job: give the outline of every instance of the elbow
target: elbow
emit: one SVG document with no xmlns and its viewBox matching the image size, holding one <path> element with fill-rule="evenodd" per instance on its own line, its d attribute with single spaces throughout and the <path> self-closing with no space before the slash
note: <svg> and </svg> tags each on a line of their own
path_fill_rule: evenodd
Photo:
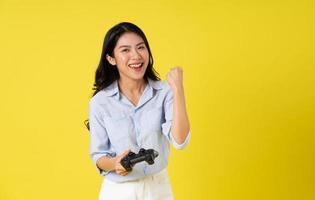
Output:
<svg viewBox="0 0 315 200">
<path fill-rule="evenodd" d="M 174 141 L 175 142 L 180 145 L 181 145 L 185 142 L 187 135 L 186 136 L 176 137 L 177 138 L 173 137 Z"/>
<path fill-rule="evenodd" d="M 188 144 L 190 140 L 191 135 L 190 132 L 190 130 L 186 135 L 185 137 L 177 138 L 176 139 L 172 136 L 171 138 L 174 148 L 178 150 L 183 150 Z"/>
</svg>

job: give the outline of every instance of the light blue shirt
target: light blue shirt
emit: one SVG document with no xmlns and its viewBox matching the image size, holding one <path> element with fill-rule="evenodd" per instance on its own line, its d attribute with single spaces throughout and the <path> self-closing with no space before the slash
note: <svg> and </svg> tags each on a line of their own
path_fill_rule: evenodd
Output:
<svg viewBox="0 0 315 200">
<path fill-rule="evenodd" d="M 90 143 L 90 155 L 95 165 L 98 159 L 103 156 L 114 157 L 120 155 L 126 150 L 130 149 L 137 154 L 140 148 L 157 150 L 159 154 L 152 166 L 144 162 L 137 163 L 129 174 L 125 176 L 120 176 L 114 171 L 105 171 L 97 168 L 101 175 L 115 182 L 121 182 L 138 179 L 142 177 L 160 172 L 167 167 L 171 142 L 176 149 L 182 149 L 188 144 L 191 134 L 189 132 L 184 142 L 181 144 L 176 143 L 171 133 L 171 127 L 173 115 L 173 93 L 167 81 L 154 81 L 148 78 L 148 83 L 145 88 L 137 106 L 134 106 L 119 90 L 117 81 L 115 81 L 108 87 L 100 91 L 90 99 L 89 107 Z"/>
</svg>

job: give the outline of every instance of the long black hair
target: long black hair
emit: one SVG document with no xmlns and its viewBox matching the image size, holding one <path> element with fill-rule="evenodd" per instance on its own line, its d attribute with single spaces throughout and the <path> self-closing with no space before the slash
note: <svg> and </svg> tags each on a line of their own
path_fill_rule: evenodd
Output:
<svg viewBox="0 0 315 200">
<path fill-rule="evenodd" d="M 110 64 L 106 58 L 106 54 L 114 58 L 114 49 L 121 35 L 127 32 L 132 32 L 137 34 L 143 39 L 147 49 L 149 53 L 149 62 L 144 75 L 144 79 L 147 80 L 149 78 L 156 81 L 160 79 L 158 74 L 153 67 L 153 59 L 149 44 L 145 35 L 143 31 L 136 25 L 129 22 L 122 22 L 112 27 L 106 34 L 103 43 L 103 47 L 99 64 L 95 74 L 94 90 L 93 97 L 98 92 L 103 89 L 109 86 L 113 82 L 119 78 L 119 73 L 117 67 Z"/>
<path fill-rule="evenodd" d="M 135 33 L 143 39 L 147 49 L 149 53 L 149 62 L 144 75 L 144 79 L 146 80 L 149 78 L 156 81 L 160 79 L 158 74 L 153 67 L 153 57 L 146 37 L 143 31 L 136 25 L 129 22 L 122 22 L 109 29 L 105 36 L 100 60 L 98 67 L 95 73 L 95 80 L 93 90 L 95 90 L 92 96 L 96 95 L 98 92 L 107 87 L 116 80 L 119 79 L 119 73 L 117 67 L 110 64 L 106 58 L 106 54 L 114 58 L 114 49 L 119 39 L 124 33 L 129 32 Z M 89 123 L 88 119 L 84 121 L 84 122 L 88 130 L 90 130 Z"/>
</svg>

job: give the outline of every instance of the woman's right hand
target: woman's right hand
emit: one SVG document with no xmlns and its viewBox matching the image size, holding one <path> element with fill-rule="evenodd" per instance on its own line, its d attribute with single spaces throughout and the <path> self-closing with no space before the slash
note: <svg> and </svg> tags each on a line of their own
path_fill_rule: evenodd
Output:
<svg viewBox="0 0 315 200">
<path fill-rule="evenodd" d="M 127 156 L 130 151 L 130 150 L 131 149 L 127 150 L 122 154 L 116 157 L 115 164 L 115 169 L 114 169 L 117 174 L 122 176 L 126 176 L 129 172 L 130 171 L 126 171 L 126 169 L 121 165 L 120 161 L 126 156 Z"/>
</svg>

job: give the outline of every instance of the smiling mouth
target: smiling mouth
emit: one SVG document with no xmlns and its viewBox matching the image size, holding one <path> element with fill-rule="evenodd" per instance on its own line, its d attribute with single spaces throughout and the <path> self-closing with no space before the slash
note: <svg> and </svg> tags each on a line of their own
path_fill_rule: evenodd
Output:
<svg viewBox="0 0 315 200">
<path fill-rule="evenodd" d="M 136 64 L 129 64 L 128 67 L 135 69 L 140 69 L 143 65 L 143 63 L 138 63 Z"/>
</svg>

